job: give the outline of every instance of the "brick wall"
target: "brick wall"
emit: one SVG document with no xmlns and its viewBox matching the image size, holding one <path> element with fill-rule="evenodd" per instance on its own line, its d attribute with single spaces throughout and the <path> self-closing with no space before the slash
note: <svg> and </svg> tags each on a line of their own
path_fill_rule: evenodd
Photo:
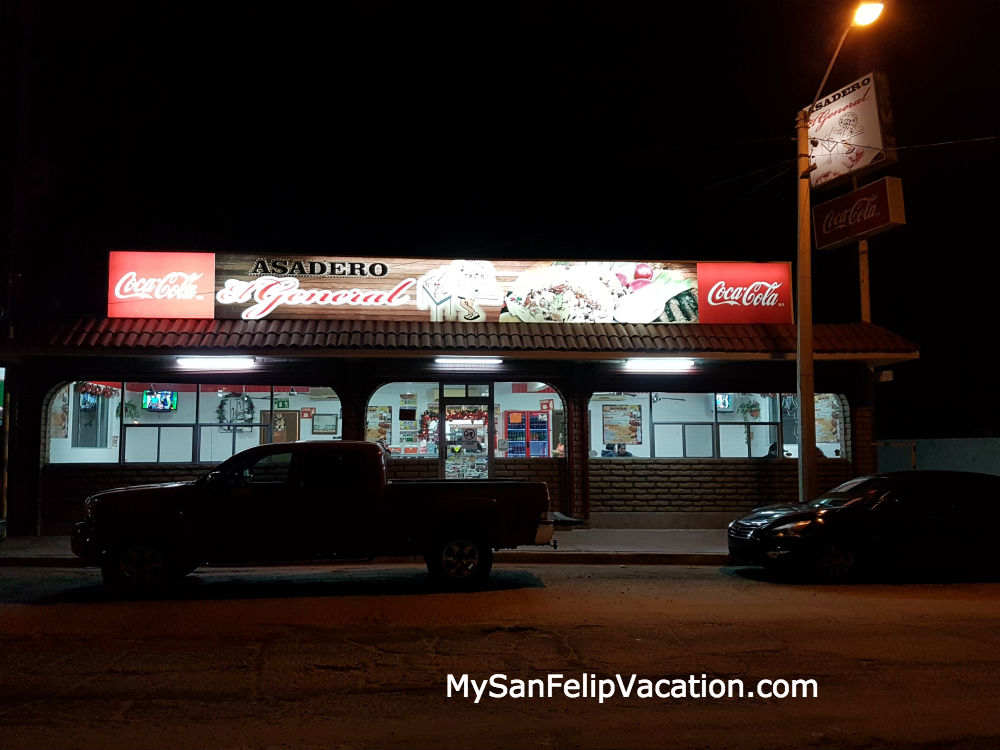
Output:
<svg viewBox="0 0 1000 750">
<path fill-rule="evenodd" d="M 741 512 L 766 502 L 797 501 L 797 463 L 790 460 L 615 459 L 590 462 L 588 470 L 590 512 L 710 511 Z M 138 484 L 191 480 L 204 474 L 208 467 L 203 464 L 52 464 L 41 468 L 42 534 L 67 534 L 81 517 L 85 497 L 99 490 Z M 553 511 L 561 509 L 566 485 L 567 463 L 562 459 L 495 459 L 494 474 L 497 479 L 519 479 L 548 482 Z M 427 460 L 394 460 L 389 463 L 390 479 L 438 479 L 438 462 Z M 827 489 L 853 476 L 851 463 L 840 460 L 818 461 L 819 488 Z"/>
<path fill-rule="evenodd" d="M 798 463 L 792 460 L 646 459 L 610 459 L 589 462 L 590 512 L 641 512 L 660 511 L 740 513 L 763 504 L 782 502 L 796 502 L 798 498 Z M 819 460 L 818 469 L 820 490 L 832 487 L 853 476 L 850 462 L 841 460 Z"/>
</svg>

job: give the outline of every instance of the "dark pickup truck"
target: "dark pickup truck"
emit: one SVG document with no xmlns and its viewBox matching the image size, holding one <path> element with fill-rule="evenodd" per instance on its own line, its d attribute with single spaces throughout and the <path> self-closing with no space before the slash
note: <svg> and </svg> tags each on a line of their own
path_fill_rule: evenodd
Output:
<svg viewBox="0 0 1000 750">
<path fill-rule="evenodd" d="M 431 575 L 448 583 L 470 585 L 483 581 L 491 571 L 494 550 L 534 544 L 552 544 L 553 524 L 549 517 L 549 494 L 545 482 L 493 480 L 428 480 L 388 481 L 386 471 L 386 450 L 376 443 L 345 441 L 308 441 L 257 446 L 232 456 L 196 481 L 129 487 L 98 492 L 85 501 L 85 520 L 77 524 L 72 540 L 73 554 L 101 567 L 105 584 L 135 589 L 179 579 L 204 564 L 423 555 Z"/>
</svg>

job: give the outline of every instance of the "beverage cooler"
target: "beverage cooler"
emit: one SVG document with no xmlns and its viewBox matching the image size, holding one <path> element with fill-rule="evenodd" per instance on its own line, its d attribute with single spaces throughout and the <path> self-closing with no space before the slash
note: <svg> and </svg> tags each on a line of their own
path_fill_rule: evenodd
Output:
<svg viewBox="0 0 1000 750">
<path fill-rule="evenodd" d="M 546 457 L 550 455 L 550 411 L 504 411 L 503 416 L 503 434 L 507 442 L 507 449 L 506 456 L 510 458 L 541 457 Z"/>
</svg>

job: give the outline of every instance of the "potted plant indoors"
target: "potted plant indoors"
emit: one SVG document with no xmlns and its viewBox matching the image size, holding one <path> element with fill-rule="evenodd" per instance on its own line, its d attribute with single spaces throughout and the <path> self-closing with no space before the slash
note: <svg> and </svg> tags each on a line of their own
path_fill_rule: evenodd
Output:
<svg viewBox="0 0 1000 750">
<path fill-rule="evenodd" d="M 757 420 L 760 416 L 760 411 L 761 407 L 759 402 L 755 399 L 750 399 L 739 404 L 737 408 L 738 412 L 742 415 L 745 421 L 749 421 L 749 419 Z"/>
</svg>

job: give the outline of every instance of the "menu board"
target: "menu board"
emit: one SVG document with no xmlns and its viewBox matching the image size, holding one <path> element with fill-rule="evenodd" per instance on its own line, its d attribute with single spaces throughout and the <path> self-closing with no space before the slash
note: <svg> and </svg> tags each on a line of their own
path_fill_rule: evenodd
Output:
<svg viewBox="0 0 1000 750">
<path fill-rule="evenodd" d="M 642 409 L 641 404 L 614 404 L 612 405 L 604 405 L 602 409 L 603 443 L 623 443 L 627 445 L 642 445 Z"/>
<path fill-rule="evenodd" d="M 367 410 L 366 433 L 366 440 L 371 441 L 384 441 L 386 444 L 392 442 L 392 406 L 369 406 Z"/>
<path fill-rule="evenodd" d="M 417 416 L 417 394 L 405 393 L 400 395 L 398 422 L 399 435 L 398 442 L 401 444 L 415 446 L 419 439 L 419 422 Z M 414 451 L 407 451 L 403 452 L 416 452 Z"/>
<path fill-rule="evenodd" d="M 838 398 L 831 394 L 817 394 L 815 398 L 815 411 L 816 443 L 834 443 L 839 444 L 841 440 L 841 411 Z"/>
</svg>

